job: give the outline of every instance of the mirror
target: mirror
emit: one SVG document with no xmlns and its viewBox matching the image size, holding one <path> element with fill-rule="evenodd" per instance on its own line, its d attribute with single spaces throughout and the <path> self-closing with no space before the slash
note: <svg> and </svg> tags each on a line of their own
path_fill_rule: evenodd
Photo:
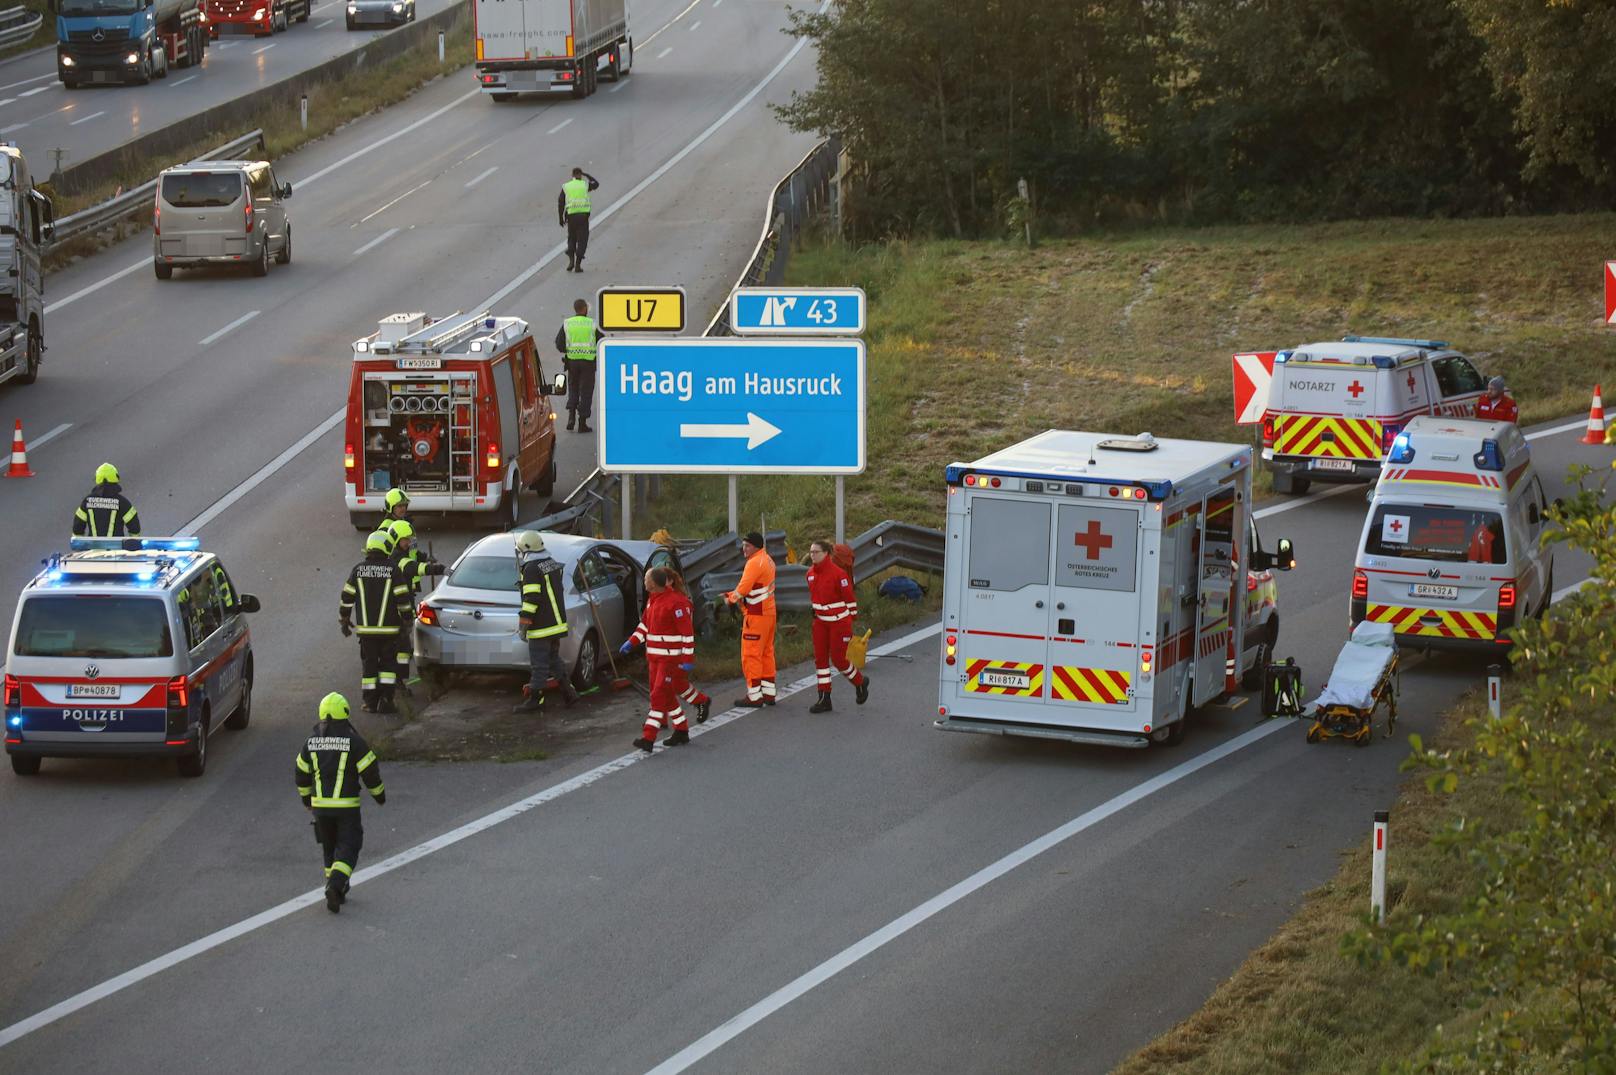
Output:
<svg viewBox="0 0 1616 1075">
<path fill-rule="evenodd" d="M 286 183 L 281 187 L 280 196 L 283 199 L 289 199 L 292 195 L 293 189 L 291 183 Z"/>
<path fill-rule="evenodd" d="M 1293 542 L 1288 538 L 1280 538 L 1277 544 L 1276 565 L 1280 570 L 1292 570 L 1296 564 Z"/>
<path fill-rule="evenodd" d="M 554 395 L 565 395 L 567 391 L 567 376 L 564 372 L 555 374 L 549 394 Z"/>
<path fill-rule="evenodd" d="M 48 243 L 54 241 L 55 224 L 47 222 L 41 225 L 41 234 L 44 241 Z"/>
<path fill-rule="evenodd" d="M 240 611 L 251 614 L 261 611 L 261 604 L 259 600 L 255 595 L 247 594 L 240 594 L 238 601 Z"/>
<path fill-rule="evenodd" d="M 1527 513 L 1528 521 L 1531 525 L 1537 525 L 1540 521 L 1541 516 L 1538 506 L 1534 503 L 1528 505 Z"/>
</svg>

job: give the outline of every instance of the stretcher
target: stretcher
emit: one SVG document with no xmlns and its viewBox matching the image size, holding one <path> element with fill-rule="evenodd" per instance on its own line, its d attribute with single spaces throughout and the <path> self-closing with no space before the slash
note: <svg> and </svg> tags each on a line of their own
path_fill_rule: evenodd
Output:
<svg viewBox="0 0 1616 1075">
<path fill-rule="evenodd" d="M 1367 746 L 1373 736 L 1373 724 L 1377 710 L 1386 709 L 1385 735 L 1390 738 L 1396 721 L 1399 686 L 1399 662 L 1393 624 L 1361 622 L 1342 649 L 1328 680 L 1320 695 L 1309 704 L 1304 715 L 1313 717 L 1313 722 L 1306 735 L 1307 742 L 1311 743 L 1330 738 L 1348 738 L 1358 746 Z"/>
</svg>

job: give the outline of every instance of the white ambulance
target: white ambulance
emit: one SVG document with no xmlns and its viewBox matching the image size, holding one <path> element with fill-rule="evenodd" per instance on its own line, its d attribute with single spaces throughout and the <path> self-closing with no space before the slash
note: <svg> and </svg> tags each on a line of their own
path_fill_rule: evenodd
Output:
<svg viewBox="0 0 1616 1075">
<path fill-rule="evenodd" d="M 1393 441 L 1364 526 L 1352 579 L 1350 627 L 1366 620 L 1393 625 L 1399 645 L 1504 654 L 1511 643 L 1507 630 L 1525 617 L 1545 612 L 1554 592 L 1552 552 L 1541 546 L 1548 504 L 1523 435 L 1512 422 L 1418 416 Z"/>
<path fill-rule="evenodd" d="M 957 463 L 947 468 L 948 502 L 938 728 L 1136 747 L 1182 740 L 1186 717 L 1197 707 L 1236 689 L 1240 676 L 1266 659 L 1278 630 L 1271 581 L 1253 573 L 1294 566 L 1292 543 L 1282 539 L 1274 555 L 1261 550 L 1251 513 L 1252 449 L 1247 446 L 1049 430 L 971 464 Z"/>
</svg>

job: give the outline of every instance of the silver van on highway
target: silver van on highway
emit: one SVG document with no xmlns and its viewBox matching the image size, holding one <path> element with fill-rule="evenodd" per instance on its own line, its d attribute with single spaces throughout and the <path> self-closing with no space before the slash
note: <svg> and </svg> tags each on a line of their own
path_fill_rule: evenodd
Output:
<svg viewBox="0 0 1616 1075">
<path fill-rule="evenodd" d="M 154 211 L 154 272 L 159 281 L 170 279 L 176 267 L 246 263 L 256 277 L 267 275 L 271 257 L 283 266 L 291 261 L 291 225 L 283 203 L 292 196 L 291 184 L 278 184 L 270 164 L 265 161 L 204 161 L 168 168 L 159 176 Z"/>
</svg>

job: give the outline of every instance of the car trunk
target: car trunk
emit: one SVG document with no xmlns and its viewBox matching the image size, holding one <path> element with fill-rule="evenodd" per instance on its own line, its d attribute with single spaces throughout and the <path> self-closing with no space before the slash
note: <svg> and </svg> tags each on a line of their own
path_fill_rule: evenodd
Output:
<svg viewBox="0 0 1616 1075">
<path fill-rule="evenodd" d="M 211 257 L 244 256 L 247 251 L 246 215 L 242 176 L 233 172 L 185 173 L 165 175 L 161 180 L 159 234 L 160 251 L 164 257 Z"/>
</svg>

